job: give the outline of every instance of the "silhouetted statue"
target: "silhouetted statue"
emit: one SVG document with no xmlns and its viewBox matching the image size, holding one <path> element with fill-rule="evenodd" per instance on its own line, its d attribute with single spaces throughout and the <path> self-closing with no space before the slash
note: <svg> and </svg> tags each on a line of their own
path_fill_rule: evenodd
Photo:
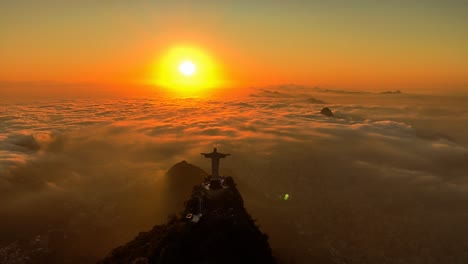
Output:
<svg viewBox="0 0 468 264">
<path fill-rule="evenodd" d="M 212 179 L 218 179 L 219 177 L 219 163 L 221 158 L 224 158 L 232 154 L 225 154 L 217 152 L 217 150 L 218 149 L 214 148 L 213 152 L 209 153 L 201 153 L 202 156 L 203 154 L 206 158 L 210 158 L 212 161 Z"/>
</svg>

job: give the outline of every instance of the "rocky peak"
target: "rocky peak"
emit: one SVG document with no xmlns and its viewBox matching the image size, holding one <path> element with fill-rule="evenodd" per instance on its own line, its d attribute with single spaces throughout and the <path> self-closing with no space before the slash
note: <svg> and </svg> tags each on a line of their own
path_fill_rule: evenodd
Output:
<svg viewBox="0 0 468 264">
<path fill-rule="evenodd" d="M 327 107 L 324 107 L 321 111 L 320 113 L 328 117 L 334 117 L 334 115 L 332 111 Z"/>
<path fill-rule="evenodd" d="M 132 241 L 123 246 L 116 248 L 104 259 L 99 263 L 103 264 L 132 263 L 275 263 L 268 241 L 268 236 L 260 231 L 252 218 L 245 209 L 242 197 L 231 177 L 223 178 L 223 188 L 212 190 L 206 187 L 211 177 L 207 177 L 193 187 L 192 194 L 186 202 L 183 210 L 170 218 L 166 224 L 156 226 L 150 231 L 141 233 Z M 189 171 L 198 175 L 201 169 L 184 161 L 177 164 L 167 172 L 168 176 L 183 177 L 177 173 L 182 173 L 188 177 L 193 178 L 197 175 L 184 174 Z"/>
</svg>

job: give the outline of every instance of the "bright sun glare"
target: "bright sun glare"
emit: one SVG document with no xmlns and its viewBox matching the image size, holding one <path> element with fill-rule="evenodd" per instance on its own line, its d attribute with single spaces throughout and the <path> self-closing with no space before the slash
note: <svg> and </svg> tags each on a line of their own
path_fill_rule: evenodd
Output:
<svg viewBox="0 0 468 264">
<path fill-rule="evenodd" d="M 152 83 L 157 85 L 174 91 L 186 93 L 198 93 L 207 89 L 216 88 L 223 85 L 221 71 L 213 58 L 206 52 L 198 47 L 188 46 L 174 46 L 166 52 L 158 59 L 158 63 L 152 78 Z"/>
<path fill-rule="evenodd" d="M 183 61 L 179 66 L 179 70 L 183 75 L 188 76 L 192 76 L 196 71 L 196 65 L 190 61 Z"/>
</svg>

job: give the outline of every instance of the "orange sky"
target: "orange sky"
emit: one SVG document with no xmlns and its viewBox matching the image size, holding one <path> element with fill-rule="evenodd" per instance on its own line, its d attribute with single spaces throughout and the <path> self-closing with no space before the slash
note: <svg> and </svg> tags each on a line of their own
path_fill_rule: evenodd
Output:
<svg viewBox="0 0 468 264">
<path fill-rule="evenodd" d="M 178 45 L 194 45 L 212 56 L 221 69 L 223 79 L 234 86 L 255 86 L 288 83 L 357 89 L 468 89 L 468 20 L 467 15 L 468 5 L 460 2 L 447 4 L 440 1 L 428 1 L 423 4 L 388 4 L 371 1 L 318 1 L 306 4 L 302 1 L 268 4 L 264 1 L 237 1 L 233 3 L 218 1 L 204 1 L 200 4 L 181 3 L 175 4 L 171 1 L 141 1 L 105 3 L 90 3 L 86 1 L 70 4 L 50 1 L 3 1 L 0 5 L 0 32 L 1 40 L 0 80 L 11 82 L 36 81 L 106 83 L 122 85 L 140 83 L 156 77 L 155 67 L 168 49 Z"/>
</svg>

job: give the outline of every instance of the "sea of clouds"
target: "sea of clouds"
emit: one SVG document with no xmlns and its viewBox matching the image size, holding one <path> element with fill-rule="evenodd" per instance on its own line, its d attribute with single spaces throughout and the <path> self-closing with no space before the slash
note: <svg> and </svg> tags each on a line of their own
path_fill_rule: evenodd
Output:
<svg viewBox="0 0 468 264">
<path fill-rule="evenodd" d="M 286 85 L 251 89 L 246 95 L 203 98 L 146 97 L 102 99 L 49 99 L 0 102 L 0 220 L 1 246 L 15 240 L 60 229 L 74 238 L 65 252 L 91 260 L 101 257 L 111 249 L 131 239 L 138 233 L 166 220 L 167 215 L 178 210 L 165 207 L 164 173 L 174 164 L 184 159 L 209 171 L 209 162 L 199 155 L 216 147 L 219 151 L 233 154 L 221 162 L 221 173 L 235 178 L 244 197 L 247 208 L 270 238 L 275 254 L 285 263 L 308 263 L 312 259 L 342 263 L 464 263 L 468 257 L 468 226 L 468 136 L 464 134 L 468 128 L 468 112 L 464 103 L 468 98 L 467 94 L 400 94 L 359 93 Z M 326 117 L 319 112 L 325 105 L 334 112 L 335 117 Z M 286 202 L 282 197 L 287 193 L 291 197 Z"/>
</svg>

